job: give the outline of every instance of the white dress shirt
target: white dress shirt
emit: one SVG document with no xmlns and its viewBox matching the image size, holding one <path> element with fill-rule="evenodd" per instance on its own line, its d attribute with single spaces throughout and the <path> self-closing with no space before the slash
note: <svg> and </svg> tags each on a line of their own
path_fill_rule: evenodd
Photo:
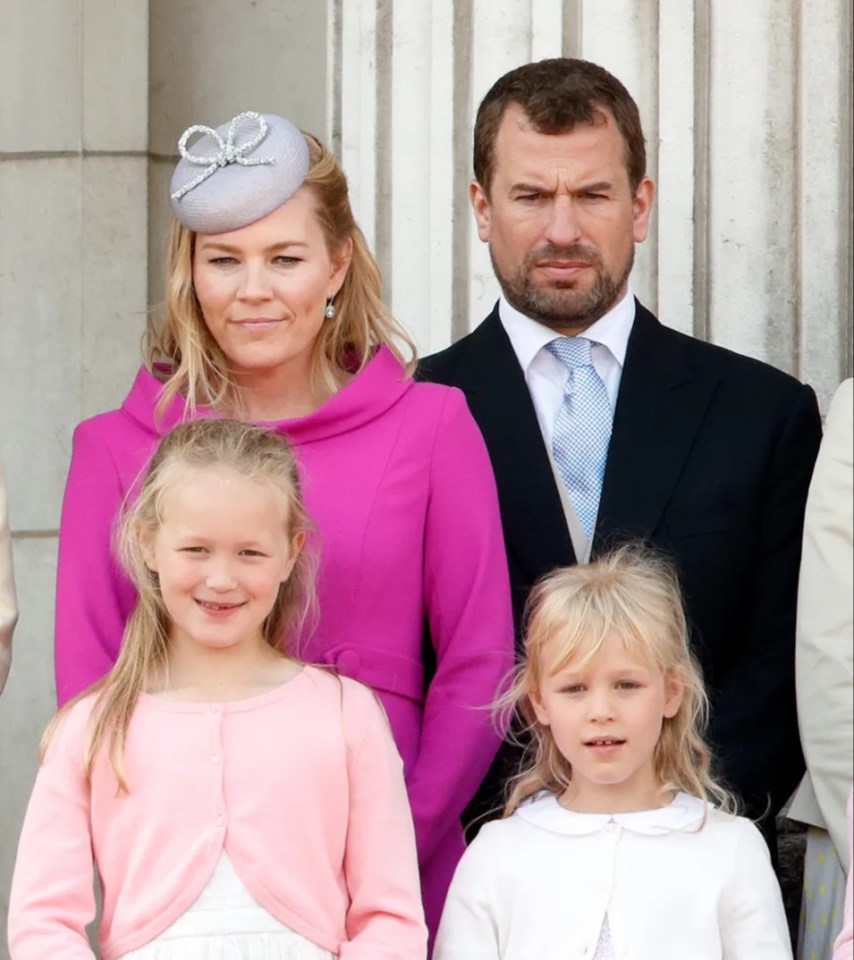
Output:
<svg viewBox="0 0 854 960">
<path fill-rule="evenodd" d="M 486 824 L 464 854 L 451 885 L 436 940 L 435 960 L 592 960 L 606 916 L 615 958 L 626 960 L 791 960 L 792 954 L 781 895 L 766 845 L 754 823 L 710 808 L 704 824 L 704 803 L 680 792 L 670 805 L 659 810 L 609 815 L 575 813 L 562 808 L 553 796 L 543 796 L 523 805 L 509 818 Z"/>
<path fill-rule="evenodd" d="M 564 390 L 569 373 L 565 365 L 546 349 L 546 345 L 560 336 L 556 331 L 520 313 L 502 296 L 499 301 L 499 316 L 523 371 L 547 448 L 551 451 L 553 430 L 564 398 Z M 635 303 L 632 291 L 629 286 L 626 294 L 612 309 L 588 328 L 583 335 L 595 342 L 592 348 L 593 365 L 605 385 L 611 405 L 612 415 L 615 408 L 628 342 L 635 316 Z"/>
</svg>

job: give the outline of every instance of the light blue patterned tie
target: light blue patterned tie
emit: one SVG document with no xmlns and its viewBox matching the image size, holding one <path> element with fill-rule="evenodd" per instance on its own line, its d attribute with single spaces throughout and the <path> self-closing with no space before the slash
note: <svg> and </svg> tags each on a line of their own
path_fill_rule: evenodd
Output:
<svg viewBox="0 0 854 960">
<path fill-rule="evenodd" d="M 612 412 L 605 385 L 592 364 L 591 351 L 593 341 L 582 337 L 561 337 L 547 344 L 547 349 L 568 368 L 568 376 L 564 390 L 563 402 L 555 424 L 552 445 L 553 455 L 582 527 L 589 539 L 592 535 L 597 515 L 612 426 Z"/>
</svg>

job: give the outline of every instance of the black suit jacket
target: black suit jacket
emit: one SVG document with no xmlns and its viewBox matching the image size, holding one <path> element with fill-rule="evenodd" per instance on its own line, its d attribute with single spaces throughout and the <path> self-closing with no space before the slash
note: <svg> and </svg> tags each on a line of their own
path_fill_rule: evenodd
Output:
<svg viewBox="0 0 854 960">
<path fill-rule="evenodd" d="M 724 778 L 743 799 L 751 816 L 780 810 L 804 772 L 797 725 L 794 674 L 795 613 L 804 506 L 821 435 L 821 421 L 813 390 L 773 367 L 668 329 L 638 303 L 621 379 L 593 546 L 594 556 L 627 539 L 643 539 L 667 551 L 677 561 L 695 648 L 702 665 L 712 705 L 710 736 Z M 576 562 L 555 482 L 524 376 L 496 309 L 482 325 L 450 348 L 421 362 L 420 377 L 462 388 L 485 439 L 497 479 L 517 625 L 531 584 L 546 571 Z"/>
</svg>

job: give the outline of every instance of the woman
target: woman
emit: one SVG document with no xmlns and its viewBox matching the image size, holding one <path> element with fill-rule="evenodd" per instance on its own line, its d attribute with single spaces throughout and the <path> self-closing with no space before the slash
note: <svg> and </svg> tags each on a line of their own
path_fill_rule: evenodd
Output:
<svg viewBox="0 0 854 960">
<path fill-rule="evenodd" d="M 164 320 L 148 329 L 147 358 L 121 408 L 83 422 L 77 427 L 61 522 L 57 604 L 56 665 L 58 699 L 62 702 L 108 671 L 135 595 L 110 554 L 111 530 L 118 508 L 162 434 L 187 416 L 229 416 L 271 424 L 288 436 L 302 464 L 306 502 L 317 527 L 320 559 L 318 624 L 300 651 L 310 661 L 328 664 L 374 688 L 386 708 L 404 764 L 417 835 L 428 923 L 435 929 L 448 883 L 464 846 L 459 817 L 486 771 L 499 741 L 483 707 L 491 701 L 513 658 L 508 583 L 495 488 L 484 444 L 459 392 L 413 381 L 396 343 L 409 343 L 381 303 L 379 271 L 351 214 L 344 175 L 330 153 L 283 118 L 246 113 L 217 129 L 189 128 L 179 143 L 182 155 L 172 179 L 173 224 L 167 260 L 167 300 Z M 424 657 L 425 623 L 433 650 Z M 187 151 L 187 139 L 198 131 L 203 137 Z"/>
</svg>

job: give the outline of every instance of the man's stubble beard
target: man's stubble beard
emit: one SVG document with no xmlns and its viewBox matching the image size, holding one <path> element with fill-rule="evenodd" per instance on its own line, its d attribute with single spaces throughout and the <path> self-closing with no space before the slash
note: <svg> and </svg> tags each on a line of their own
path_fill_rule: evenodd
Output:
<svg viewBox="0 0 854 960">
<path fill-rule="evenodd" d="M 555 330 L 582 331 L 606 314 L 615 304 L 627 281 L 633 265 L 634 251 L 632 246 L 628 262 L 622 274 L 616 279 L 605 269 L 598 254 L 580 245 L 566 248 L 548 247 L 539 249 L 529 254 L 514 274 L 508 278 L 500 274 L 491 247 L 489 249 L 493 269 L 506 299 L 520 313 Z M 580 259 L 589 262 L 596 275 L 594 285 L 586 290 L 574 290 L 574 284 L 556 282 L 546 288 L 535 285 L 530 276 L 537 263 L 549 259 L 573 260 Z"/>
</svg>

